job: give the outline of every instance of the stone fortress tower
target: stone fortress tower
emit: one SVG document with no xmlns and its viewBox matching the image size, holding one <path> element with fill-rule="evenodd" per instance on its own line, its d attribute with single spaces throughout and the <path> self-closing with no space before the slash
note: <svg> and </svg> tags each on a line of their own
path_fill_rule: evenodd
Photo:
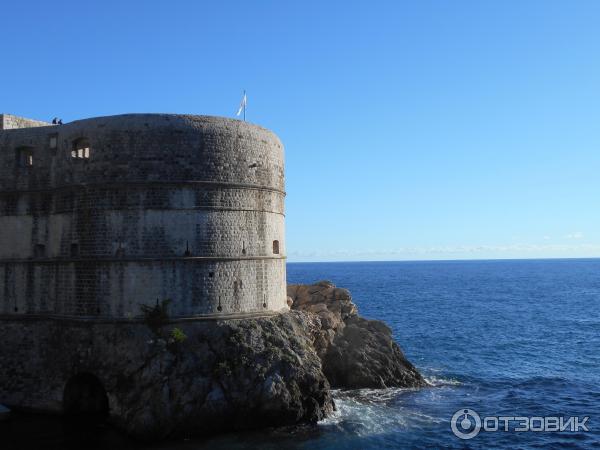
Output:
<svg viewBox="0 0 600 450">
<path fill-rule="evenodd" d="M 284 167 L 282 143 L 271 131 L 237 120 L 204 116 L 156 114 L 131 114 L 87 119 L 57 126 L 8 115 L 0 115 L 0 319 L 34 318 L 98 320 L 135 320 L 141 316 L 140 305 L 154 305 L 157 299 L 171 299 L 170 312 L 173 319 L 222 318 L 270 314 L 287 309 L 286 292 L 284 217 Z"/>
</svg>

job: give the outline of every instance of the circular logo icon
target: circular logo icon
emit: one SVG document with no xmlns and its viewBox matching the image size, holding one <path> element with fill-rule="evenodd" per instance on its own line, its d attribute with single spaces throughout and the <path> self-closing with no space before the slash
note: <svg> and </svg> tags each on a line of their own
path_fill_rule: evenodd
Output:
<svg viewBox="0 0 600 450">
<path fill-rule="evenodd" d="M 478 413 L 471 409 L 461 409 L 455 412 L 451 420 L 451 428 L 454 435 L 461 439 L 469 439 L 473 438 L 479 434 L 481 427 L 481 419 Z"/>
</svg>

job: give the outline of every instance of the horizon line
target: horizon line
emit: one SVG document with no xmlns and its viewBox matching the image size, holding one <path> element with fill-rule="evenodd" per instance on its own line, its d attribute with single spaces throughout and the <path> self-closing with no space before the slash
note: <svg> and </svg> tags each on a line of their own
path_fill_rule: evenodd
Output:
<svg viewBox="0 0 600 450">
<path fill-rule="evenodd" d="M 310 263 L 366 263 L 389 262 L 482 262 L 505 261 L 544 261 L 548 260 L 552 261 L 569 260 L 593 260 L 600 259 L 600 256 L 593 256 L 591 257 L 548 257 L 526 258 L 466 258 L 444 259 L 409 259 L 387 260 L 327 260 L 319 261 L 315 260 L 293 261 L 287 260 L 285 264 Z"/>
</svg>

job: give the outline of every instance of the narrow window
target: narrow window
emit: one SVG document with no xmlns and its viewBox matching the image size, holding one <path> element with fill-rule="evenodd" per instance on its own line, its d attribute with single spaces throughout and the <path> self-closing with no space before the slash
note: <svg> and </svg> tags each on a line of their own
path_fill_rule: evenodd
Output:
<svg viewBox="0 0 600 450">
<path fill-rule="evenodd" d="M 81 138 L 73 142 L 73 147 L 71 153 L 71 157 L 75 159 L 90 159 L 90 146 L 89 141 L 85 138 Z"/>
<path fill-rule="evenodd" d="M 49 148 L 51 149 L 55 149 L 57 148 L 57 144 L 58 136 L 55 134 L 49 136 Z"/>
<path fill-rule="evenodd" d="M 274 240 L 273 243 L 273 254 L 279 254 L 280 250 L 279 249 L 279 242 L 278 240 Z"/>
<path fill-rule="evenodd" d="M 29 147 L 21 147 L 17 149 L 17 162 L 20 167 L 33 167 L 33 148 Z"/>
<path fill-rule="evenodd" d="M 71 257 L 78 257 L 79 255 L 79 244 L 77 243 L 72 243 L 71 246 L 70 253 Z"/>
</svg>

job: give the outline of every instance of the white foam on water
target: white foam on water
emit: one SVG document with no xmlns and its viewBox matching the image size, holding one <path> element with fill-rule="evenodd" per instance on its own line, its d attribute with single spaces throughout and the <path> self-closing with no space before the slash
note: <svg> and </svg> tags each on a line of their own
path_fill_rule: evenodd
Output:
<svg viewBox="0 0 600 450">
<path fill-rule="evenodd" d="M 444 378 L 433 376 L 426 376 L 428 377 L 424 377 L 426 382 L 431 386 L 433 387 L 454 386 L 458 386 L 462 384 L 460 381 L 453 379 Z"/>
<path fill-rule="evenodd" d="M 399 400 L 400 395 L 416 390 L 410 389 L 392 388 L 388 389 L 364 389 L 348 391 L 334 391 L 333 394 L 337 410 L 334 414 L 320 422 L 319 425 L 325 428 L 333 428 L 362 437 L 377 434 L 382 434 L 439 422 L 440 420 L 416 410 L 403 406 Z"/>
</svg>

